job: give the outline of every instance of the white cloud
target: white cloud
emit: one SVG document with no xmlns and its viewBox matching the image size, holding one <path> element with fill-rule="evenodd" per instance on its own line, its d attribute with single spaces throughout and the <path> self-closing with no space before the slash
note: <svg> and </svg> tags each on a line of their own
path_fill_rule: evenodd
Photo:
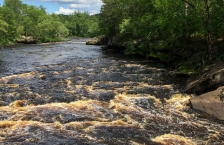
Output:
<svg viewBox="0 0 224 145">
<path fill-rule="evenodd" d="M 102 4 L 102 0 L 39 0 L 41 1 L 50 2 L 59 3 L 63 4 L 61 3 L 68 4 L 90 4 L 91 5 Z"/>
<path fill-rule="evenodd" d="M 83 4 L 70 4 L 70 7 L 73 8 L 87 8 L 91 7 L 91 5 Z"/>
<path fill-rule="evenodd" d="M 63 5 L 63 7 L 59 7 L 61 8 L 57 11 L 53 13 L 60 14 L 70 14 L 76 11 L 84 12 L 88 12 L 90 14 L 96 14 L 100 12 L 100 9 L 102 5 L 102 0 L 38 0 L 40 1 L 51 2 L 58 5 Z"/>
<path fill-rule="evenodd" d="M 69 8 L 76 9 L 79 11 L 84 12 L 84 11 L 87 12 L 92 15 L 95 14 L 99 13 L 100 11 L 100 9 L 102 5 L 102 1 L 100 0 L 75 0 L 76 3 L 73 3 L 69 5 Z"/>
<path fill-rule="evenodd" d="M 57 10 L 55 13 L 57 14 L 61 14 L 68 15 L 73 13 L 77 10 L 73 9 L 72 9 L 60 7 L 58 12 Z"/>
</svg>

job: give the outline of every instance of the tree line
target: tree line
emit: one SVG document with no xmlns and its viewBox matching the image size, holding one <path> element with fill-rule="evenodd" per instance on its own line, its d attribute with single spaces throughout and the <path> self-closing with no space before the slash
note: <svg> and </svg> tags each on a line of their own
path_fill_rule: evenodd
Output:
<svg viewBox="0 0 224 145">
<path fill-rule="evenodd" d="M 180 69 L 185 70 L 197 69 L 212 63 L 215 61 L 224 60 L 223 49 L 224 51 L 224 0 L 202 0 L 198 1 L 192 0 L 103 0 L 103 4 L 99 18 L 100 32 L 109 38 L 117 41 L 125 46 L 125 54 L 138 54 L 143 55 L 146 57 L 154 57 L 171 64 Z"/>
<path fill-rule="evenodd" d="M 43 6 L 39 6 L 39 7 L 31 5 L 24 4 L 21 0 L 4 0 L 3 6 L 0 6 L 0 45 L 8 44 L 13 43 L 22 36 L 31 36 L 39 42 L 46 42 L 61 41 L 65 37 L 71 36 L 86 37 L 92 37 L 98 35 L 98 19 L 97 15 L 91 16 L 86 12 L 83 13 L 79 12 L 75 12 L 70 15 L 66 15 L 48 14 Z"/>
</svg>

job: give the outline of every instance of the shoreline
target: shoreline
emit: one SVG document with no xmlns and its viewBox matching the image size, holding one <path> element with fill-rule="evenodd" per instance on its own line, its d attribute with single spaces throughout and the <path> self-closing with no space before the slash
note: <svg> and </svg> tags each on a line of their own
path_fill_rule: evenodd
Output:
<svg viewBox="0 0 224 145">
<path fill-rule="evenodd" d="M 4 49 L 4 47 L 16 46 L 23 45 L 37 45 L 44 44 L 42 45 L 53 44 L 60 44 L 61 43 L 70 41 L 72 39 L 84 39 L 91 40 L 92 38 L 77 37 L 70 37 L 66 38 L 63 38 L 66 40 L 51 42 L 45 42 L 32 44 L 20 43 L 15 43 L 17 42 L 3 45 L 0 45 L 0 49 Z"/>
<path fill-rule="evenodd" d="M 70 40 L 67 39 L 63 41 L 61 41 L 49 42 L 37 43 L 33 44 L 19 43 L 15 43 L 3 45 L 0 45 L 0 49 L 4 49 L 4 47 L 16 46 L 25 45 L 34 45 L 47 44 L 57 44 L 62 43 Z"/>
</svg>

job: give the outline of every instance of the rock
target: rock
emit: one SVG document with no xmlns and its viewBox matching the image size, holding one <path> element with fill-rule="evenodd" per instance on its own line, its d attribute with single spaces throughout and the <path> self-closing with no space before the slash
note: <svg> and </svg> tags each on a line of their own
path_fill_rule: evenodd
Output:
<svg viewBox="0 0 224 145">
<path fill-rule="evenodd" d="M 151 140 L 153 141 L 160 144 L 161 145 L 166 145 L 171 144 L 175 145 L 173 144 L 184 145 L 195 145 L 197 144 L 193 142 L 193 141 L 182 136 L 171 134 L 164 134 L 166 135 L 159 136 Z"/>
<path fill-rule="evenodd" d="M 37 43 L 37 39 L 35 39 L 31 36 L 25 37 L 26 36 L 21 36 L 20 39 L 17 39 L 16 42 L 19 43 L 32 44 L 36 44 Z"/>
<path fill-rule="evenodd" d="M 224 87 L 219 87 L 217 90 L 203 94 L 197 97 L 191 98 L 190 101 L 194 109 L 200 110 L 216 117 L 221 120 L 224 120 Z"/>
<path fill-rule="evenodd" d="M 100 43 L 98 39 L 94 38 L 90 40 L 88 40 L 86 41 L 86 45 L 100 45 Z"/>
<path fill-rule="evenodd" d="M 214 64 L 205 68 L 201 73 L 196 76 L 190 77 L 187 82 L 186 88 L 185 89 L 185 93 L 189 93 L 202 94 L 202 93 L 212 91 L 216 89 L 221 86 L 223 86 L 224 80 L 224 64 L 223 62 L 219 62 L 219 63 Z"/>
<path fill-rule="evenodd" d="M 15 107 L 13 108 L 19 107 L 23 107 L 27 105 L 27 101 L 25 100 L 18 100 L 14 102 L 9 105 L 11 107 Z"/>
<path fill-rule="evenodd" d="M 22 82 L 26 84 L 29 82 L 35 77 L 36 73 L 34 72 L 30 72 L 28 73 L 19 74 L 8 76 L 7 76 L 0 78 L 0 84 L 21 84 Z"/>
<path fill-rule="evenodd" d="M 109 40 L 106 36 L 98 36 L 100 37 L 95 37 L 91 39 L 86 41 L 86 45 L 107 45 Z"/>
<path fill-rule="evenodd" d="M 46 78 L 46 76 L 42 74 L 38 77 L 42 80 L 45 80 Z"/>
</svg>

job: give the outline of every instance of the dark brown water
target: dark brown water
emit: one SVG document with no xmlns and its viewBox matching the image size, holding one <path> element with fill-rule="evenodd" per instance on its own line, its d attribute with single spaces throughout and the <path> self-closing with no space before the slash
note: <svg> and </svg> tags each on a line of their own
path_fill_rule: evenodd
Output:
<svg viewBox="0 0 224 145">
<path fill-rule="evenodd" d="M 157 62 L 144 60 L 139 58 L 132 58 L 103 51 L 99 46 L 85 46 L 85 39 L 74 39 L 67 42 L 51 44 L 11 46 L 0 50 L 0 144 L 5 145 L 17 144 L 26 145 L 86 145 L 140 145 L 163 144 L 224 144 L 224 126 L 223 122 L 219 122 L 209 116 L 197 113 L 187 106 L 190 96 L 180 93 L 187 79 L 172 76 L 170 71 Z"/>
</svg>

